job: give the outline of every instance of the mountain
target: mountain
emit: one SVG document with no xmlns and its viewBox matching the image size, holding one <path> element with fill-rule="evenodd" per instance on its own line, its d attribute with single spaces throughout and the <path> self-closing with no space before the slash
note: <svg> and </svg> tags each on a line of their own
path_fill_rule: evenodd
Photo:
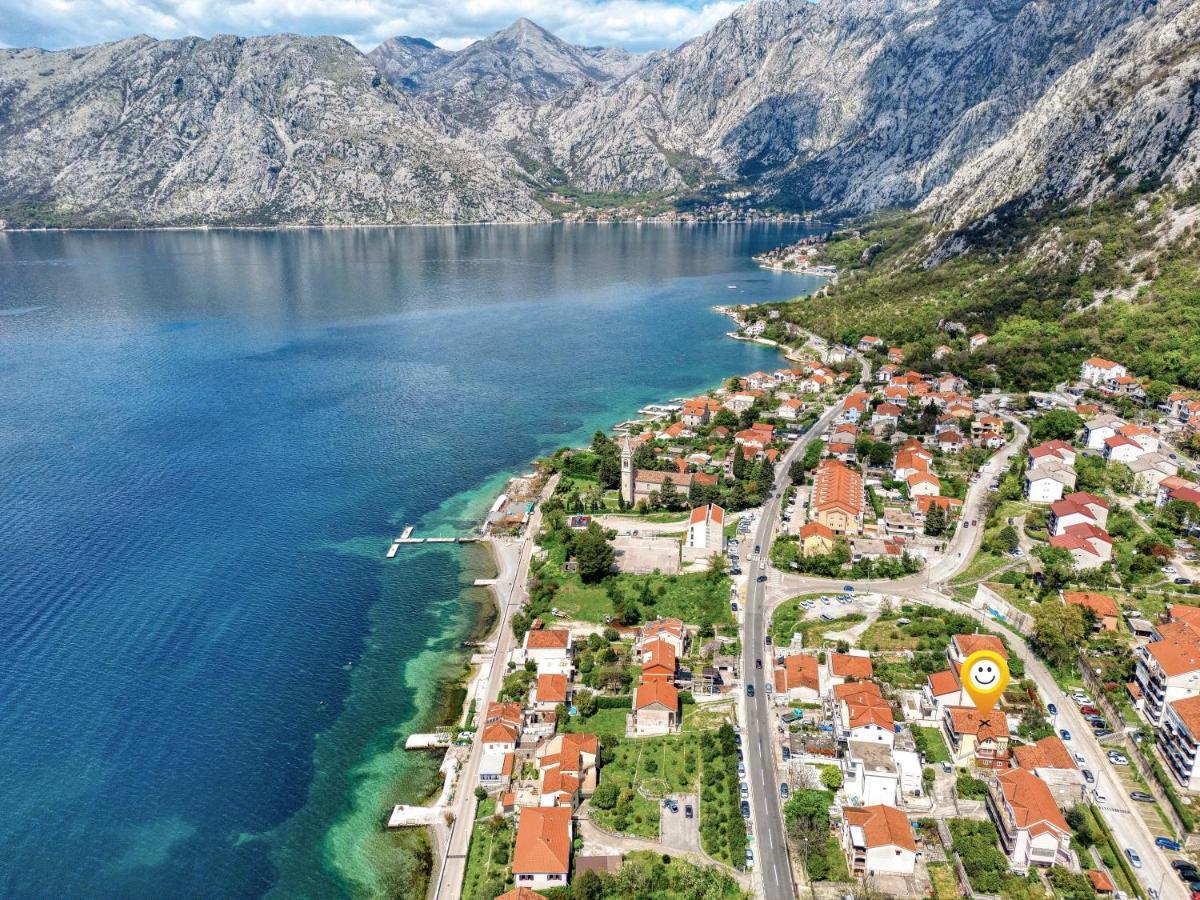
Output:
<svg viewBox="0 0 1200 900">
<path fill-rule="evenodd" d="M 339 38 L 282 35 L 257 38 L 224 37 L 162 41 L 142 37 L 70 51 L 0 50 L 0 218 L 14 223 L 93 225 L 383 223 L 538 220 L 548 217 L 508 162 L 478 144 L 451 136 L 439 113 L 423 101 L 392 89 L 363 55 Z"/>
<path fill-rule="evenodd" d="M 521 18 L 508 27 L 455 53 L 440 50 L 417 38 L 399 37 L 386 42 L 367 55 L 391 83 L 425 98 L 454 119 L 471 126 L 483 127 L 498 119 L 530 109 L 581 86 L 606 83 L 625 74 L 638 63 L 638 57 L 620 49 L 574 47 L 529 20 Z"/>
<path fill-rule="evenodd" d="M 1069 137 L 1077 131 L 1096 135 L 1092 163 L 1118 142 L 1119 121 L 1136 129 L 1158 118 L 1164 86 L 1171 95 L 1172 122 L 1190 130 L 1186 85 L 1195 65 L 1196 4 L 1187 0 L 1075 0 L 838 0 L 760 0 L 742 5 L 705 35 L 651 59 L 619 83 L 595 86 L 542 107 L 521 149 L 564 173 L 570 184 L 594 192 L 676 191 L 721 181 L 753 186 L 761 197 L 783 205 L 860 211 L 921 202 L 962 172 L 961 180 L 937 201 L 978 214 L 1040 186 L 1043 194 L 1075 195 L 1090 176 L 1072 170 L 1076 151 Z M 1155 151 L 1178 154 L 1177 141 L 1165 139 L 1130 161 L 1134 176 L 1160 164 L 1150 160 Z M 1042 144 L 1069 151 L 1052 167 L 1050 157 L 1013 156 Z M 1109 112 L 1115 119 L 1096 126 L 1086 110 Z M 1016 183 L 1002 173 L 1020 171 Z"/>
</svg>

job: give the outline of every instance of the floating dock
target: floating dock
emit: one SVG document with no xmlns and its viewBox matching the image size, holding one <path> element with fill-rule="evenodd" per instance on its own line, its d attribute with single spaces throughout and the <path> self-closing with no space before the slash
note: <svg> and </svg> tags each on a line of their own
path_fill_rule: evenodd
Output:
<svg viewBox="0 0 1200 900">
<path fill-rule="evenodd" d="M 478 534 L 454 537 L 413 537 L 414 526 L 406 525 L 400 537 L 395 538 L 386 553 L 386 558 L 391 559 L 395 557 L 401 545 L 433 543 L 439 544 L 454 543 L 473 543 L 482 540 L 482 536 Z"/>
<path fill-rule="evenodd" d="M 416 733 L 409 736 L 406 741 L 405 750 L 420 750 L 441 748 L 450 746 L 452 735 L 447 731 L 432 733 Z"/>
</svg>

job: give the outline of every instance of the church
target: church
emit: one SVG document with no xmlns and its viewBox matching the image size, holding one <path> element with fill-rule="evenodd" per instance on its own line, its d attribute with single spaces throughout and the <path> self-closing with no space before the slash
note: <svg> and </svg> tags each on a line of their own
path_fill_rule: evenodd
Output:
<svg viewBox="0 0 1200 900">
<path fill-rule="evenodd" d="M 621 440 L 621 478 L 620 491 L 622 499 L 631 507 L 642 501 L 648 501 L 651 493 L 661 492 L 663 486 L 668 480 L 672 482 L 682 497 L 687 496 L 693 483 L 717 485 L 717 476 L 701 473 L 649 470 L 638 469 L 633 463 L 634 443 L 632 437 L 626 436 Z"/>
</svg>

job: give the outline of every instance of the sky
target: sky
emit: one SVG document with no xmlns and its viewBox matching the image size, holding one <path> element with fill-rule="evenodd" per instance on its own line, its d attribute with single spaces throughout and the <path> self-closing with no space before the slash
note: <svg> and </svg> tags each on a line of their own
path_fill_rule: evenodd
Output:
<svg viewBox="0 0 1200 900">
<path fill-rule="evenodd" d="M 245 36 L 289 32 L 311 35 L 326 34 L 341 36 L 367 52 L 386 38 L 401 35 L 424 37 L 447 49 L 458 49 L 525 16 L 573 44 L 619 46 L 635 51 L 672 47 L 707 30 L 737 7 L 739 0 L 468 0 L 448 3 L 425 0 L 239 0 L 225 3 L 212 0 L 0 0 L 0 46 L 57 49 L 93 44 L 145 33 L 157 38 L 231 33 Z"/>
</svg>

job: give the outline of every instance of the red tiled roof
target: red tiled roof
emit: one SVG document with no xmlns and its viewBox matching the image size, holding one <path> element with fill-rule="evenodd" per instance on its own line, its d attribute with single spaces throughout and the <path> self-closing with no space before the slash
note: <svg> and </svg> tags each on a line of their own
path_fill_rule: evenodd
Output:
<svg viewBox="0 0 1200 900">
<path fill-rule="evenodd" d="M 1069 836 L 1070 831 L 1047 785 L 1033 773 L 1025 769 L 1012 769 L 998 776 L 998 781 L 1005 798 L 1012 809 L 1016 827 L 1026 829 L 1036 835 L 1048 830 Z"/>
<path fill-rule="evenodd" d="M 808 688 L 814 690 L 819 690 L 819 666 L 815 657 L 805 654 L 795 654 L 785 658 L 782 667 L 778 672 L 783 675 L 784 689 L 788 690 L 802 688 Z"/>
<path fill-rule="evenodd" d="M 947 708 L 955 733 L 975 735 L 978 742 L 1009 737 L 1006 716 L 998 710 L 993 710 L 985 720 L 976 707 L 952 706 Z"/>
<path fill-rule="evenodd" d="M 931 694 L 935 697 L 944 696 L 960 690 L 960 683 L 953 670 L 948 669 L 927 675 L 927 680 L 931 690 Z"/>
<path fill-rule="evenodd" d="M 873 674 L 873 667 L 869 657 L 837 653 L 830 653 L 831 672 L 836 676 L 863 679 L 871 678 Z"/>
<path fill-rule="evenodd" d="M 998 653 L 1007 660 L 1007 652 L 1001 640 L 993 635 L 977 634 L 961 634 L 954 636 L 952 640 L 960 655 L 964 658 L 979 650 L 990 650 Z"/>
<path fill-rule="evenodd" d="M 1078 768 L 1062 740 L 1056 736 L 1048 736 L 1032 744 L 1015 748 L 1012 753 L 1019 766 L 1026 769 L 1046 768 L 1074 770 Z"/>
<path fill-rule="evenodd" d="M 513 856 L 512 870 L 514 874 L 567 873 L 569 869 L 571 844 L 570 829 L 572 810 L 567 807 L 528 807 L 521 810 Z"/>
<path fill-rule="evenodd" d="M 565 674 L 546 674 L 538 675 L 536 693 L 538 703 L 566 703 L 569 679 Z"/>
<path fill-rule="evenodd" d="M 1062 595 L 1065 603 L 1084 607 L 1090 609 L 1100 618 L 1117 618 L 1120 614 L 1119 609 L 1114 599 L 1110 596 L 1097 593 L 1069 591 L 1064 591 Z"/>
<path fill-rule="evenodd" d="M 678 691 L 669 680 L 661 678 L 653 678 L 640 684 L 635 690 L 634 701 L 634 709 L 640 710 L 656 704 L 660 704 L 671 710 L 678 710 Z"/>
<path fill-rule="evenodd" d="M 526 632 L 526 649 L 567 649 L 569 645 L 570 632 L 566 629 L 537 629 Z"/>
<path fill-rule="evenodd" d="M 851 807 L 843 808 L 843 816 L 848 824 L 862 828 L 867 848 L 894 846 L 917 852 L 910 822 L 903 812 L 893 807 L 884 805 L 875 805 L 857 808 Z"/>
<path fill-rule="evenodd" d="M 1169 705 L 1188 730 L 1194 739 L 1200 739 L 1200 695 L 1169 702 Z"/>
<path fill-rule="evenodd" d="M 1185 622 L 1178 622 L 1159 626 L 1158 631 L 1162 639 L 1146 645 L 1145 650 L 1153 657 L 1168 676 L 1174 676 L 1200 670 L 1200 633 Z"/>
</svg>

